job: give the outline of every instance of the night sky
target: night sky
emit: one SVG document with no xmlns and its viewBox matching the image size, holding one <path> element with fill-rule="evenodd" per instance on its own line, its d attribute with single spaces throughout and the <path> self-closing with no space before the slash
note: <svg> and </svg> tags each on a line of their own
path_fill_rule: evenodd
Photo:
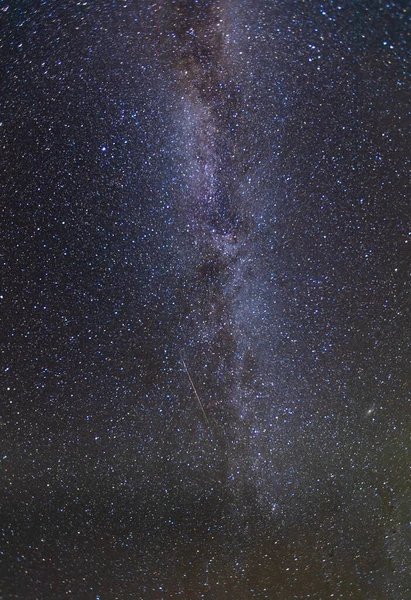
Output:
<svg viewBox="0 0 411 600">
<path fill-rule="evenodd" d="M 0 261 L 0 467 L 0 598 L 24 600 L 302 599 L 403 600 L 411 599 L 410 336 L 409 266 L 411 253 L 410 144 L 411 9 L 408 1 L 262 0 L 100 0 L 96 2 L 65 0 L 0 1 Z"/>
</svg>

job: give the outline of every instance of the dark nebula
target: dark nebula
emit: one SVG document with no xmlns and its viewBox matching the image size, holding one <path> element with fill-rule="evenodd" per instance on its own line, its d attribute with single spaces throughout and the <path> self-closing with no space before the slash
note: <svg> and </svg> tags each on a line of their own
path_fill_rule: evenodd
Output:
<svg viewBox="0 0 411 600">
<path fill-rule="evenodd" d="M 409 351 L 411 321 L 409 296 L 410 232 L 410 109 L 411 23 L 409 3 L 401 0 L 352 2 L 287 0 L 85 1 L 18 0 L 0 3 L 1 142 L 1 365 L 0 600 L 43 600 L 294 599 L 406 600 L 411 598 L 411 533 Z"/>
</svg>

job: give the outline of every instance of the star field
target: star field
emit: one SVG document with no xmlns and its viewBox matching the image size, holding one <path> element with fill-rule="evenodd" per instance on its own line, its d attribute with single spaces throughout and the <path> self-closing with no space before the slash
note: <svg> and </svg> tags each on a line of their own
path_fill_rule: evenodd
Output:
<svg viewBox="0 0 411 600">
<path fill-rule="evenodd" d="M 76 600 L 173 599 L 284 600 L 299 599 L 405 600 L 411 597 L 411 536 L 409 351 L 410 175 L 410 10 L 407 2 L 196 0 L 70 2 L 19 0 L 0 4 L 0 61 L 3 80 L 0 117 L 1 174 L 0 503 L 1 599 Z"/>
</svg>

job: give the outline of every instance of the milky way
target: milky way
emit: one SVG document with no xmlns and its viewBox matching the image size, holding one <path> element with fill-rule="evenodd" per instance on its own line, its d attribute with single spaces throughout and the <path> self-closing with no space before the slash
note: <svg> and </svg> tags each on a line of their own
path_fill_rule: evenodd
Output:
<svg viewBox="0 0 411 600">
<path fill-rule="evenodd" d="M 273 477 L 266 477 L 262 485 L 263 449 L 277 428 L 273 423 L 260 428 L 261 407 L 276 421 L 265 400 L 271 399 L 274 410 L 278 410 L 273 391 L 273 368 L 268 367 L 276 341 L 275 312 L 269 317 L 267 313 L 273 299 L 265 298 L 267 288 L 258 235 L 265 208 L 258 185 L 250 190 L 250 183 L 257 170 L 249 151 L 250 126 L 248 115 L 251 108 L 247 100 L 248 80 L 237 58 L 243 53 L 230 42 L 236 16 L 230 3 L 172 8 L 185 14 L 183 25 L 178 23 L 164 52 L 173 59 L 168 64 L 175 84 L 173 117 L 180 129 L 181 147 L 177 167 L 184 175 L 183 189 L 176 201 L 184 220 L 188 238 L 196 251 L 193 258 L 183 253 L 181 272 L 185 273 L 187 294 L 179 319 L 178 350 L 191 386 L 192 405 L 197 400 L 203 414 L 197 425 L 210 436 L 214 447 L 211 460 L 223 460 L 222 471 L 218 471 L 213 485 L 221 485 L 221 480 L 227 479 L 227 487 L 235 497 L 233 511 L 241 512 L 246 487 L 256 500 L 268 495 L 270 511 L 275 503 L 269 492 Z M 237 46 L 241 47 L 241 36 L 236 36 Z M 173 12 L 165 16 L 173 23 Z M 164 21 L 160 24 L 166 30 L 169 23 Z"/>
<path fill-rule="evenodd" d="M 0 124 L 1 164 L 1 396 L 0 551 L 6 566 L 0 580 L 2 599 L 73 600 L 172 599 L 284 600 L 301 599 L 405 600 L 410 597 L 409 374 L 409 121 L 410 13 L 403 1 L 347 3 L 288 0 L 194 0 L 63 2 L 17 0 L 1 7 L 0 62 L 3 72 Z"/>
</svg>

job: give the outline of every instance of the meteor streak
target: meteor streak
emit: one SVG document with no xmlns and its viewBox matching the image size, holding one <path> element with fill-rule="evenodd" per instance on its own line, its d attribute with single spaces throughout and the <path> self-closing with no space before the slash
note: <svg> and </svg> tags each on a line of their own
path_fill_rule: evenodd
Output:
<svg viewBox="0 0 411 600">
<path fill-rule="evenodd" d="M 180 358 L 184 367 L 185 371 L 187 375 L 193 390 L 197 400 L 200 406 L 201 410 L 208 425 L 210 425 L 209 421 L 206 414 L 202 403 L 191 376 L 186 364 L 180 352 Z"/>
</svg>

